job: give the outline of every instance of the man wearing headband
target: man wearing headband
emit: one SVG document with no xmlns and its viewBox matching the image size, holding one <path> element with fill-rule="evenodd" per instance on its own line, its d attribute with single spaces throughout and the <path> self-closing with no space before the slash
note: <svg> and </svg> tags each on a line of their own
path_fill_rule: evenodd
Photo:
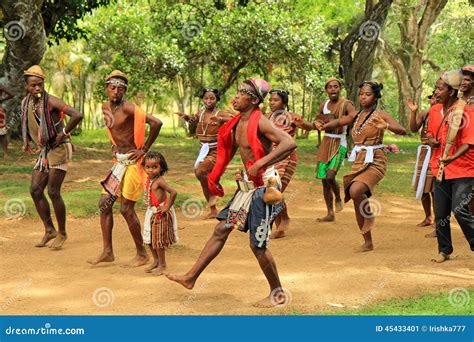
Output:
<svg viewBox="0 0 474 342">
<path fill-rule="evenodd" d="M 462 75 L 462 80 L 460 88 L 460 90 L 463 94 L 462 98 L 473 110 L 474 108 L 474 65 L 467 65 L 461 69 Z"/>
<path fill-rule="evenodd" d="M 216 218 L 218 212 L 216 207 L 217 197 L 211 193 L 208 187 L 208 180 L 207 176 L 211 172 L 216 160 L 217 146 L 217 135 L 219 127 L 232 118 L 232 114 L 226 111 L 216 108 L 217 103 L 220 99 L 220 94 L 217 88 L 205 88 L 201 91 L 200 98 L 202 99 L 204 106 L 199 112 L 194 115 L 188 115 L 181 113 L 175 113 L 181 118 L 191 124 L 196 125 L 196 135 L 198 138 L 201 146 L 199 154 L 195 162 L 194 167 L 195 174 L 200 183 L 210 211 L 207 215 L 206 219 Z"/>
<path fill-rule="evenodd" d="M 233 101 L 233 107 L 240 113 L 219 129 L 218 137 L 217 158 L 216 164 L 208 177 L 210 190 L 215 194 L 221 197 L 225 194 L 219 181 L 238 148 L 246 170 L 243 174 L 239 171 L 236 177 L 240 188 L 236 193 L 226 208 L 220 212 L 217 218 L 220 222 L 216 227 L 212 236 L 207 243 L 192 268 L 185 275 L 168 275 L 169 279 L 178 283 L 188 289 L 192 289 L 199 276 L 209 264 L 221 251 L 231 231 L 236 228 L 242 231 L 249 231 L 251 248 L 271 288 L 271 294 L 254 305 L 258 307 L 272 307 L 283 303 L 287 294 L 282 290 L 274 259 L 267 246 L 271 230 L 271 223 L 281 210 L 282 204 L 267 204 L 263 199 L 266 192 L 273 192 L 264 186 L 267 178 L 278 181 L 278 173 L 270 166 L 288 157 L 297 146 L 292 138 L 286 133 L 274 127 L 267 118 L 263 116 L 259 107 L 268 92 L 268 84 L 265 80 L 248 79 L 239 86 L 238 92 Z M 276 148 L 272 149 L 272 143 L 278 144 Z"/>
<path fill-rule="evenodd" d="M 36 145 L 35 153 L 39 153 L 32 175 L 30 192 L 37 211 L 44 225 L 45 233 L 43 237 L 36 247 L 45 247 L 51 239 L 55 239 L 49 247 L 60 250 L 67 239 L 66 228 L 66 210 L 64 202 L 61 196 L 61 187 L 68 169 L 68 163 L 71 159 L 72 153 L 72 146 L 70 140 L 70 133 L 84 117 L 79 111 L 67 105 L 60 99 L 47 93 L 44 88 L 44 81 L 46 77 L 40 66 L 34 65 L 24 72 L 26 90 L 28 94 L 22 101 L 21 108 L 23 148 L 24 152 L 32 152 L 31 143 Z M 57 231 L 53 223 L 49 204 L 44 194 L 44 189 L 48 185 L 48 194 L 52 202 L 58 226 Z M 70 117 L 69 123 L 65 124 L 64 119 L 66 115 Z"/>
<path fill-rule="evenodd" d="M 105 88 L 109 101 L 102 105 L 106 130 L 111 141 L 114 155 L 114 165 L 106 177 L 101 183 L 103 188 L 99 204 L 99 208 L 103 242 L 103 252 L 95 259 L 87 261 L 94 265 L 103 262 L 114 262 L 114 256 L 112 242 L 113 216 L 112 208 L 115 201 L 120 198 L 120 211 L 128 226 L 135 244 L 136 252 L 135 258 L 126 265 L 132 267 L 141 266 L 147 263 L 149 258 L 144 248 L 140 224 L 134 207 L 137 200 L 142 196 L 145 177 L 144 171 L 141 167 L 141 160 L 158 136 L 163 122 L 151 115 L 147 114 L 137 105 L 125 100 L 124 96 L 128 87 L 128 78 L 122 71 L 115 70 L 105 79 Z M 146 123 L 150 126 L 149 135 L 145 142 Z"/>
<path fill-rule="evenodd" d="M 339 212 L 343 210 L 343 204 L 340 194 L 340 188 L 336 178 L 337 173 L 343 162 L 346 157 L 347 151 L 347 126 L 330 129 L 325 131 L 324 137 L 319 147 L 316 162 L 317 167 L 316 172 L 316 177 L 322 180 L 323 190 L 324 197 L 327 209 L 327 215 L 317 220 L 321 222 L 330 222 L 335 221 L 335 213 Z M 356 113 L 352 102 L 340 96 L 341 87 L 341 83 L 337 78 L 331 77 L 325 82 L 325 91 L 330 99 L 320 104 L 317 117 L 314 123 L 304 122 L 304 128 L 307 130 L 315 129 L 317 122 L 323 124 L 335 119 L 338 119 L 348 115 L 354 117 Z"/>
<path fill-rule="evenodd" d="M 8 100 L 14 97 L 13 93 L 12 93 L 5 87 L 1 85 L 0 86 L 0 144 L 2 145 L 3 151 L 3 157 L 6 158 L 7 156 L 8 141 L 7 136 L 8 131 L 7 126 L 7 121 L 6 112 L 2 105 L 3 102 Z"/>
<path fill-rule="evenodd" d="M 472 200 L 472 190 L 474 186 L 474 110 L 463 100 L 457 98 L 462 79 L 462 73 L 458 70 L 443 73 L 436 83 L 436 89 L 435 94 L 438 104 L 430 108 L 428 128 L 429 143 L 432 148 L 430 163 L 434 176 L 438 178 L 434 186 L 436 232 L 438 244 L 438 256 L 431 260 L 439 263 L 450 259 L 453 249 L 451 238 L 450 220 L 452 211 L 466 238 L 472 251 L 474 251 L 474 215 L 470 210 L 469 205 Z"/>
</svg>

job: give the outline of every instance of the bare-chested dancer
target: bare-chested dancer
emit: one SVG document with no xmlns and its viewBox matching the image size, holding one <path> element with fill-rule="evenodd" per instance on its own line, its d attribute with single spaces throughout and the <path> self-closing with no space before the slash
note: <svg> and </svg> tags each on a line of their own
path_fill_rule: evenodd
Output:
<svg viewBox="0 0 474 342">
<path fill-rule="evenodd" d="M 121 207 L 120 211 L 128 226 L 136 247 L 136 257 L 123 266 L 137 267 L 146 264 L 149 259 L 143 244 L 140 222 L 135 211 L 135 203 L 143 194 L 144 179 L 145 175 L 140 165 L 141 160 L 158 136 L 162 125 L 160 120 L 145 112 L 136 105 L 124 99 L 128 84 L 128 77 L 120 71 L 114 70 L 106 79 L 106 91 L 109 101 L 102 105 L 107 132 L 112 143 L 114 152 L 115 164 L 102 184 L 104 189 L 100 199 L 99 206 L 103 243 L 103 252 L 95 259 L 87 261 L 94 265 L 103 262 L 111 262 L 115 260 L 112 243 L 113 215 L 112 208 L 115 201 L 120 198 Z M 147 123 L 150 127 L 150 134 L 145 142 L 145 127 Z"/>
<path fill-rule="evenodd" d="M 281 210 L 282 205 L 270 206 L 263 201 L 263 195 L 266 190 L 264 179 L 268 177 L 278 177 L 278 172 L 270 166 L 286 158 L 297 147 L 290 135 L 276 128 L 262 114 L 259 107 L 268 91 L 268 83 L 262 80 L 248 79 L 239 86 L 238 92 L 234 99 L 233 106 L 240 113 L 219 129 L 217 160 L 216 164 L 209 176 L 209 185 L 211 192 L 223 197 L 223 187 L 218 183 L 221 176 L 238 148 L 249 177 L 257 189 L 253 191 L 246 189 L 239 190 L 225 209 L 220 212 L 217 218 L 221 221 L 216 227 L 212 235 L 195 263 L 189 271 L 183 275 L 168 275 L 169 279 L 178 283 L 188 289 L 192 289 L 201 273 L 220 252 L 233 228 L 245 231 L 250 231 L 250 245 L 270 286 L 270 295 L 254 305 L 258 307 L 272 307 L 280 304 L 285 297 L 280 281 L 274 259 L 267 246 L 271 232 L 271 223 Z M 272 143 L 279 145 L 272 150 Z"/>
</svg>

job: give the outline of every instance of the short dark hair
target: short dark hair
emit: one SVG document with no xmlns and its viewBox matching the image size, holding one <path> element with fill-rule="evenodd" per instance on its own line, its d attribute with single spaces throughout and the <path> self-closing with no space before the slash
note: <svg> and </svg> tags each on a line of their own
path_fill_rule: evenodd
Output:
<svg viewBox="0 0 474 342">
<path fill-rule="evenodd" d="M 146 161 L 150 160 L 154 160 L 159 162 L 161 169 L 160 176 L 163 176 L 169 170 L 168 167 L 167 163 L 163 155 L 160 153 L 156 151 L 148 151 L 142 160 L 141 164 L 144 168 Z"/>
</svg>

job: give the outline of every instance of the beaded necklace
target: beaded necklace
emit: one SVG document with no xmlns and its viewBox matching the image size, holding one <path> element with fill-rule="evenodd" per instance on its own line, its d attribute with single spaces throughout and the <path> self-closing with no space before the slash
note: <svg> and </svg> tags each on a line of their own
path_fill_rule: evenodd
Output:
<svg viewBox="0 0 474 342">
<path fill-rule="evenodd" d="M 376 108 L 373 108 L 367 115 L 362 123 L 358 128 L 357 125 L 357 124 L 364 109 L 361 109 L 357 115 L 356 114 L 356 118 L 353 128 L 354 126 L 353 131 L 356 135 L 360 135 L 367 124 L 372 121 L 373 116 L 371 115 L 376 112 Z"/>
<path fill-rule="evenodd" d="M 217 115 L 218 111 L 217 108 L 214 108 L 208 121 L 204 129 L 204 116 L 206 109 L 204 108 L 201 113 L 200 115 L 199 122 L 203 131 L 203 135 L 205 136 L 207 132 L 208 127 L 210 123 L 210 118 Z"/>
</svg>

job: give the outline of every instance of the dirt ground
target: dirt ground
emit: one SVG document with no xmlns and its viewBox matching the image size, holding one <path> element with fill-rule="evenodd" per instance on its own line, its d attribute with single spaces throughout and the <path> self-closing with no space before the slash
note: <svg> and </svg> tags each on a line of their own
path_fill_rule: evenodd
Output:
<svg viewBox="0 0 474 342">
<path fill-rule="evenodd" d="M 97 216 L 85 219 L 67 218 L 69 240 L 61 251 L 32 247 L 42 237 L 43 229 L 40 219 L 0 220 L 0 314 L 135 314 L 192 314 L 317 314 L 336 310 L 333 304 L 360 308 L 383 299 L 412 296 L 428 292 L 447 291 L 457 287 L 472 287 L 474 283 L 474 257 L 457 224 L 453 224 L 454 260 L 436 265 L 429 260 L 437 254 L 436 240 L 423 238 L 432 229 L 414 227 L 422 218 L 421 203 L 414 200 L 390 195 L 376 196 L 374 201 L 378 214 L 373 234 L 375 251 L 362 254 L 353 253 L 353 248 L 363 243 L 356 227 L 352 202 L 347 204 L 334 223 L 319 223 L 314 219 L 325 215 L 321 185 L 317 182 L 292 181 L 288 189 L 287 198 L 292 221 L 288 237 L 271 241 L 270 248 L 276 260 L 282 283 L 291 295 L 291 302 L 286 308 L 258 309 L 251 305 L 268 294 L 268 286 L 249 247 L 248 235 L 237 231 L 232 233 L 224 249 L 203 274 L 191 292 L 161 276 L 155 277 L 144 273 L 144 268 L 127 269 L 120 266 L 134 256 L 133 243 L 124 220 L 118 214 L 115 218 L 114 239 L 116 262 L 94 266 L 88 265 L 85 261 L 98 255 L 102 246 L 99 220 Z M 213 230 L 216 221 L 186 218 L 178 209 L 180 243 L 167 252 L 169 271 L 173 273 L 183 273 L 191 266 Z M 76 187 L 79 180 L 90 176 L 92 168 L 99 179 L 111 165 L 95 160 L 88 160 L 81 163 L 73 163 L 63 189 Z M 171 162 L 174 172 L 169 178 L 173 180 L 188 176 L 189 166 Z M 197 182 L 193 194 L 201 196 Z M 139 216 L 142 221 L 144 214 L 141 210 Z"/>
</svg>

